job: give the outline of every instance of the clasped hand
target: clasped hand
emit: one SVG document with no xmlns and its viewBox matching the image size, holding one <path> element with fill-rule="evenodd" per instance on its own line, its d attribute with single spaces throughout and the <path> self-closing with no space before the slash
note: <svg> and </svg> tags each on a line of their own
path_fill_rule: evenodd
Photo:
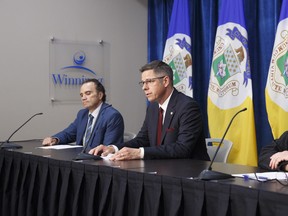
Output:
<svg viewBox="0 0 288 216">
<path fill-rule="evenodd" d="M 125 147 L 115 153 L 115 150 L 113 146 L 106 146 L 102 144 L 94 148 L 89 151 L 89 154 L 98 155 L 100 155 L 104 157 L 108 155 L 109 154 L 115 154 L 108 159 L 112 161 L 131 160 L 136 159 L 140 159 L 140 149 L 132 148 Z"/>
</svg>

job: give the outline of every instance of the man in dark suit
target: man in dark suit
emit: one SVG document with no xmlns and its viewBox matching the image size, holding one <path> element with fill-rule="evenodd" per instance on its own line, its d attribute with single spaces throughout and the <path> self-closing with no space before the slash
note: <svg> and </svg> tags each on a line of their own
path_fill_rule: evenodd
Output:
<svg viewBox="0 0 288 216">
<path fill-rule="evenodd" d="M 112 106 L 105 103 L 106 99 L 105 89 L 101 83 L 96 79 L 88 79 L 82 83 L 80 90 L 81 99 L 84 109 L 80 110 L 77 115 L 76 119 L 67 128 L 51 137 L 48 137 L 43 140 L 43 145 L 47 145 L 64 144 L 71 143 L 76 141 L 76 144 L 85 146 L 85 150 L 88 151 L 102 143 L 108 144 L 115 144 L 123 142 L 124 122 L 121 114 L 115 109 Z M 91 121 L 89 123 L 88 116 Z"/>
<path fill-rule="evenodd" d="M 161 61 L 154 61 L 140 68 L 142 80 L 140 83 L 145 94 L 150 103 L 147 109 L 146 116 L 142 128 L 135 138 L 127 142 L 108 146 L 104 145 L 100 145 L 88 152 L 95 155 L 100 154 L 104 156 L 110 153 L 116 153 L 109 159 L 114 160 L 149 159 L 172 158 L 190 158 L 204 160 L 209 160 L 206 147 L 204 135 L 202 118 L 198 104 L 191 98 L 177 91 L 173 86 L 173 72 L 170 66 Z M 159 122 L 162 129 L 160 133 L 157 130 Z M 158 114 L 159 107 L 163 110 L 162 114 Z M 163 115 L 163 121 L 158 121 L 161 115 Z"/>
<path fill-rule="evenodd" d="M 259 156 L 258 165 L 262 168 L 269 170 L 277 170 L 288 171 L 288 130 L 281 135 L 279 139 L 272 141 L 272 143 L 267 145 L 262 148 Z"/>
</svg>

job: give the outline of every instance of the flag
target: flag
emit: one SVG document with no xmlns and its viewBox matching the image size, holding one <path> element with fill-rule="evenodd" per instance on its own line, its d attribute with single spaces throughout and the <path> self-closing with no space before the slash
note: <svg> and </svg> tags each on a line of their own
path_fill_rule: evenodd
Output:
<svg viewBox="0 0 288 216">
<path fill-rule="evenodd" d="M 193 97 L 192 78 L 192 65 L 191 48 L 190 27 L 188 8 L 189 8 L 187 0 L 174 0 L 174 1 L 169 27 L 168 34 L 165 46 L 163 57 L 163 61 L 170 65 L 173 70 L 173 83 L 175 88 L 179 91 L 189 96 Z"/>
<path fill-rule="evenodd" d="M 275 39 L 274 46 L 272 53 L 265 91 L 266 107 L 268 118 L 272 131 L 274 139 L 279 138 L 284 131 L 288 130 L 288 71 L 288 48 L 287 50 L 288 42 L 288 0 L 283 0 L 281 12 L 279 22 L 277 28 Z"/>
<path fill-rule="evenodd" d="M 207 105 L 208 121 L 210 136 L 214 138 L 222 138 L 233 116 L 241 109 L 247 108 L 247 111 L 240 113 L 234 120 L 225 138 L 234 142 L 228 158 L 228 162 L 245 165 L 257 166 L 257 149 L 252 94 L 252 87 L 250 65 L 248 47 L 248 39 L 247 32 L 245 28 L 245 21 L 244 17 L 243 4 L 242 0 L 223 0 L 219 13 L 219 18 L 215 41 L 211 70 L 208 93 Z"/>
</svg>

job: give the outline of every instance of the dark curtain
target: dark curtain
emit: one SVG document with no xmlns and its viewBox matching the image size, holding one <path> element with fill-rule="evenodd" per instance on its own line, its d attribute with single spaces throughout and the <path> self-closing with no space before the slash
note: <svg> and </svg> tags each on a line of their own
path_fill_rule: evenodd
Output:
<svg viewBox="0 0 288 216">
<path fill-rule="evenodd" d="M 274 40 L 281 8 L 282 0 L 243 0 L 244 4 L 244 11 L 248 38 L 251 68 L 252 77 L 253 95 L 255 121 L 258 153 L 262 147 L 271 142 L 273 138 L 266 111 L 265 98 L 265 89 L 268 71 L 270 63 Z M 193 75 L 194 97 L 200 105 L 203 115 L 204 120 L 206 137 L 209 137 L 209 131 L 207 117 L 207 97 L 211 66 L 213 54 L 214 44 L 218 21 L 218 13 L 222 0 L 189 0 L 192 48 L 193 68 Z M 162 59 L 173 5 L 173 0 L 148 0 L 149 9 L 148 10 L 148 62 L 157 59 Z"/>
</svg>

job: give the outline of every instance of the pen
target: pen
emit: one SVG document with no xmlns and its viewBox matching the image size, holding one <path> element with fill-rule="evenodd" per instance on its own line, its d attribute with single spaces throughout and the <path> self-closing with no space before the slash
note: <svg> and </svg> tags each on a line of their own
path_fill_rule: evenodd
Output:
<svg viewBox="0 0 288 216">
<path fill-rule="evenodd" d="M 268 178 L 264 176 L 259 176 L 255 175 L 257 181 L 258 180 L 262 180 L 263 181 L 268 180 Z M 249 180 L 250 179 L 249 175 L 243 175 L 244 179 L 245 180 Z"/>
<path fill-rule="evenodd" d="M 258 176 L 255 172 L 254 174 L 255 176 L 258 181 L 267 181 L 268 179 L 269 178 L 262 176 Z"/>
<path fill-rule="evenodd" d="M 249 175 L 243 175 L 245 181 L 249 180 Z"/>
<path fill-rule="evenodd" d="M 268 178 L 263 176 L 257 176 L 258 179 L 263 180 L 268 180 Z"/>
</svg>

